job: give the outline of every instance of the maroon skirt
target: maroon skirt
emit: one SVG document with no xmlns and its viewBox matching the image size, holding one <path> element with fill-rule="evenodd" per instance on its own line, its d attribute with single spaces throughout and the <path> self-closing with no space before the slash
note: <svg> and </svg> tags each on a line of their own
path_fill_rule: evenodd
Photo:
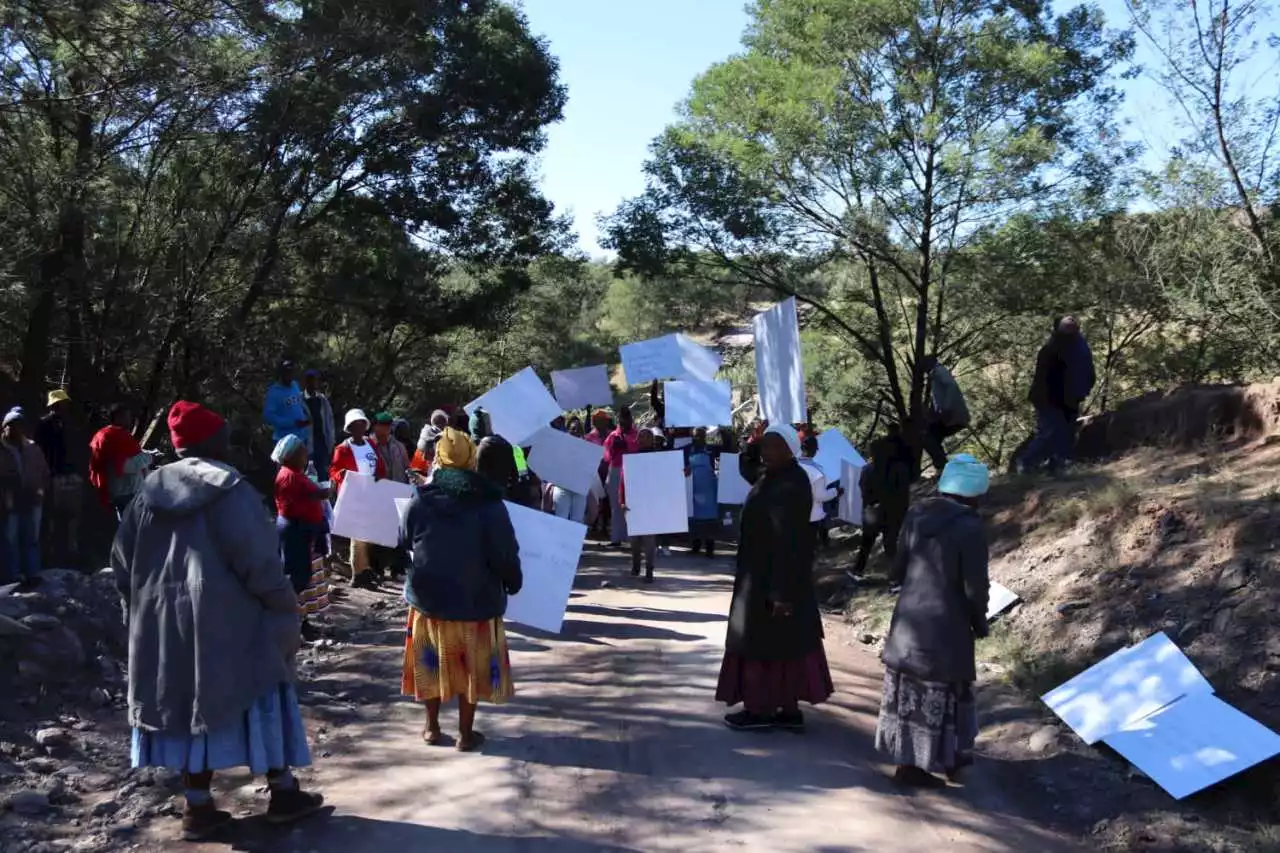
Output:
<svg viewBox="0 0 1280 853">
<path fill-rule="evenodd" d="M 726 651 L 721 667 L 715 699 L 730 706 L 742 703 L 748 712 L 769 716 L 779 709 L 793 709 L 801 701 L 816 705 L 831 697 L 834 689 L 823 647 L 821 642 L 803 658 L 783 661 L 752 660 Z"/>
</svg>

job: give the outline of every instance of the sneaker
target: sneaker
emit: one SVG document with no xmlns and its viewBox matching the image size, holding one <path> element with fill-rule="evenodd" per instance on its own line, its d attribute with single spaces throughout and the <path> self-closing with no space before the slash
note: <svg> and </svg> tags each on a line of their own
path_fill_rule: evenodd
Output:
<svg viewBox="0 0 1280 853">
<path fill-rule="evenodd" d="M 272 791 L 266 817 L 268 822 L 274 824 L 283 824 L 295 822 L 314 814 L 323 807 L 324 800 L 322 795 L 306 792 L 295 786 L 292 790 Z"/>
<path fill-rule="evenodd" d="M 773 728 L 773 720 L 768 717 L 756 715 L 746 711 L 741 711 L 724 716 L 724 723 L 731 729 L 744 731 L 751 730 L 767 730 Z"/>
<path fill-rule="evenodd" d="M 206 804 L 200 805 L 187 804 L 183 814 L 182 823 L 183 840 L 188 841 L 198 841 L 206 839 L 231 822 L 232 814 L 228 812 L 218 810 L 212 801 Z"/>
<path fill-rule="evenodd" d="M 802 712 L 798 710 L 792 711 L 783 711 L 776 714 L 773 719 L 773 725 L 778 728 L 798 732 L 805 731 L 805 719 Z"/>
</svg>

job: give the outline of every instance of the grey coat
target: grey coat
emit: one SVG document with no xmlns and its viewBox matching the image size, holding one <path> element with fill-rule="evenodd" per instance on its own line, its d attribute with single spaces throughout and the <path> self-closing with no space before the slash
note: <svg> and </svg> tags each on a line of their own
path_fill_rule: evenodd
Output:
<svg viewBox="0 0 1280 853">
<path fill-rule="evenodd" d="M 235 723 L 256 699 L 292 677 L 292 660 L 299 643 L 298 602 L 290 581 L 283 572 L 276 529 L 266 513 L 261 496 L 230 466 L 202 459 L 188 459 L 163 467 L 149 477 L 123 517 L 110 559 L 123 600 L 129 634 L 129 725 L 150 731 L 199 734 Z"/>
<path fill-rule="evenodd" d="M 906 517 L 900 538 L 894 571 L 902 586 L 882 658 L 885 664 L 926 680 L 952 683 L 976 680 L 974 640 L 987 635 L 988 575 L 988 547 L 981 518 L 975 510 L 948 498 L 934 498 L 915 506 Z"/>
</svg>

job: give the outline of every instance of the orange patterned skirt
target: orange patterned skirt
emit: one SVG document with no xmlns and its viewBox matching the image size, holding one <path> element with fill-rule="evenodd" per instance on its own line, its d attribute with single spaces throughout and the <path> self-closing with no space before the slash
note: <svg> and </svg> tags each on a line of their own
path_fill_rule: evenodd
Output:
<svg viewBox="0 0 1280 853">
<path fill-rule="evenodd" d="M 411 607 L 408 622 L 402 680 L 402 693 L 420 702 L 435 700 L 446 702 L 457 696 L 471 704 L 485 701 L 503 705 L 514 693 L 507 643 L 502 618 L 475 622 L 436 620 Z"/>
</svg>

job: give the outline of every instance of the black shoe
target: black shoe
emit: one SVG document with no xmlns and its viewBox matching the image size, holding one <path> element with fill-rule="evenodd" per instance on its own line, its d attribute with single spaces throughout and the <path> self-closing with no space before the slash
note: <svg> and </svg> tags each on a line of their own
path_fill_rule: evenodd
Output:
<svg viewBox="0 0 1280 853">
<path fill-rule="evenodd" d="M 354 588 L 366 590 L 375 590 L 378 588 L 376 580 L 371 572 L 367 571 L 358 575 L 352 580 L 351 585 Z"/>
<path fill-rule="evenodd" d="M 753 730 L 755 731 L 772 729 L 773 725 L 773 718 L 756 715 L 746 711 L 741 711 L 724 716 L 724 722 L 731 729 L 743 731 Z"/>
<path fill-rule="evenodd" d="M 196 806 L 188 804 L 185 809 L 182 821 L 183 840 L 188 841 L 198 841 L 206 839 L 231 822 L 232 818 L 231 812 L 217 810 L 213 802 Z"/>
<path fill-rule="evenodd" d="M 654 575 L 652 570 L 649 570 L 646 574 L 644 578 L 644 583 L 650 584 L 654 583 Z"/>
<path fill-rule="evenodd" d="M 773 725 L 778 728 L 790 731 L 801 732 L 805 730 L 805 719 L 803 715 L 798 709 L 794 711 L 783 711 L 776 714 L 773 719 Z"/>
<path fill-rule="evenodd" d="M 285 824 L 295 822 L 314 814 L 323 807 L 324 800 L 322 795 L 302 791 L 298 786 L 290 790 L 272 792 L 266 818 L 270 824 Z"/>
<path fill-rule="evenodd" d="M 308 621 L 303 621 L 301 625 L 301 637 L 306 642 L 313 642 L 321 638 L 321 634 L 319 630 Z"/>
<path fill-rule="evenodd" d="M 631 571 L 631 575 L 634 577 L 639 577 L 641 573 L 641 569 L 639 565 L 633 565 Z"/>
</svg>

